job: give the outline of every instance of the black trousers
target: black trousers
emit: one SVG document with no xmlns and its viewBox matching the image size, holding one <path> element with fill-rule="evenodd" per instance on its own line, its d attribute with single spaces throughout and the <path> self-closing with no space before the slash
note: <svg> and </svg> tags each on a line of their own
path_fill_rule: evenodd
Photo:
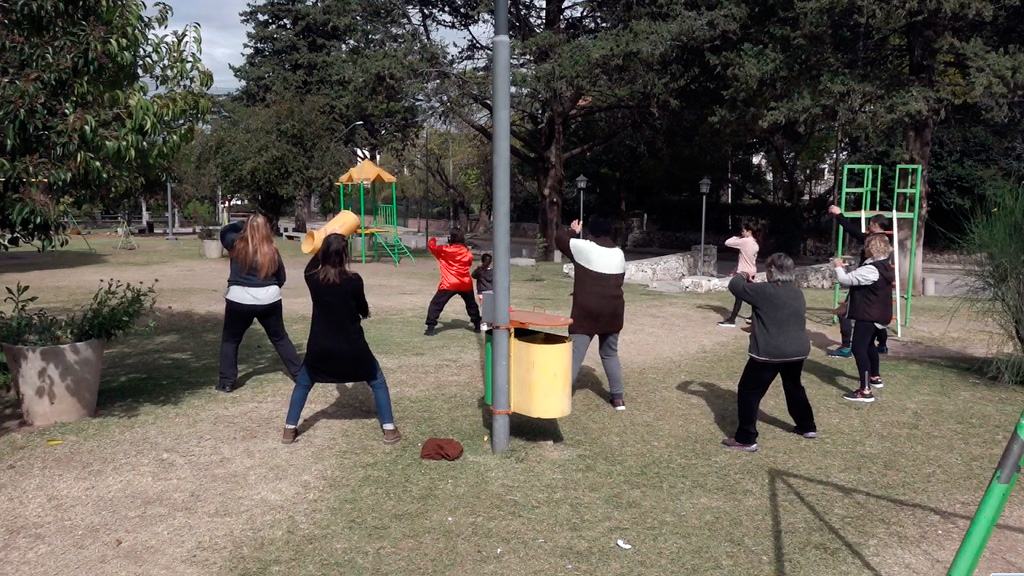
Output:
<svg viewBox="0 0 1024 576">
<path fill-rule="evenodd" d="M 734 323 L 738 316 L 740 311 L 743 304 L 743 300 L 736 298 L 731 314 L 727 320 Z"/>
<path fill-rule="evenodd" d="M 880 376 L 879 369 L 879 355 L 876 343 L 878 332 L 884 332 L 884 329 L 878 329 L 873 322 L 857 320 L 854 325 L 852 337 L 852 352 L 856 362 L 861 389 L 867 389 L 869 378 L 873 376 Z"/>
<path fill-rule="evenodd" d="M 432 298 L 428 307 L 428 311 L 425 324 L 429 327 L 433 327 L 437 325 L 440 314 L 451 298 L 457 295 L 461 297 L 465 303 L 466 309 L 472 323 L 476 326 L 480 325 L 481 319 L 480 311 L 473 291 L 458 292 L 445 290 L 438 290 Z"/>
<path fill-rule="evenodd" d="M 840 317 L 839 320 L 842 343 L 840 347 L 851 348 L 852 344 L 852 337 L 854 321 L 846 317 Z M 887 347 L 888 332 L 886 328 L 877 329 L 876 338 L 877 346 Z"/>
<path fill-rule="evenodd" d="M 756 427 L 760 402 L 777 376 L 781 375 L 782 382 L 788 410 L 796 425 L 796 432 L 803 433 L 817 431 L 811 406 L 801 380 L 802 371 L 804 360 L 785 362 L 766 362 L 749 358 L 739 382 L 737 395 L 738 427 L 734 437 L 737 442 L 748 444 L 755 443 L 758 436 Z"/>
<path fill-rule="evenodd" d="M 226 300 L 225 314 L 220 353 L 220 387 L 233 387 L 237 384 L 238 371 L 237 362 L 239 346 L 246 332 L 255 319 L 262 326 L 293 380 L 298 376 L 302 363 L 287 333 L 283 321 L 283 309 L 281 300 L 265 305 L 248 305 Z"/>
</svg>

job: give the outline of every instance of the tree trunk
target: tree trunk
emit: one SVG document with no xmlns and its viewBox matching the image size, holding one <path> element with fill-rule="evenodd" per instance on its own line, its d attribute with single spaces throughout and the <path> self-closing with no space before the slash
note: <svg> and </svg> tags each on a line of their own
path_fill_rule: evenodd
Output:
<svg viewBox="0 0 1024 576">
<path fill-rule="evenodd" d="M 923 285 L 922 273 L 924 249 L 923 244 L 928 211 L 928 177 L 932 138 L 936 124 L 934 116 L 912 122 L 905 130 L 905 145 L 912 161 L 921 165 L 920 202 L 917 236 L 912 239 L 912 219 L 902 219 L 899 225 L 901 286 L 907 286 L 908 275 L 910 268 L 910 255 L 911 241 L 916 244 L 915 260 L 913 264 L 915 272 L 913 286 L 910 287 L 915 295 L 921 294 Z"/>
<path fill-rule="evenodd" d="M 538 166 L 538 188 L 540 192 L 541 205 L 540 212 L 540 233 L 545 243 L 543 253 L 538 253 L 538 259 L 549 260 L 553 252 L 555 244 L 555 236 L 562 221 L 562 189 L 564 185 L 564 168 L 559 154 L 556 162 L 546 163 L 542 166 Z"/>
<path fill-rule="evenodd" d="M 294 227 L 295 232 L 305 233 L 307 230 L 306 222 L 310 217 L 310 200 L 311 196 L 305 189 L 296 195 L 295 202 Z"/>
</svg>

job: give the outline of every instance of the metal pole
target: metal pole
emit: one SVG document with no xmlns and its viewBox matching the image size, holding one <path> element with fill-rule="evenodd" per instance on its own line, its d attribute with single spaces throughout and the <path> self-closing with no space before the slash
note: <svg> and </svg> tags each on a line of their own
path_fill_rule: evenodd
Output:
<svg viewBox="0 0 1024 576">
<path fill-rule="evenodd" d="M 218 226 L 223 226 L 224 224 L 222 216 L 223 216 L 222 201 L 222 188 L 218 184 L 217 189 L 216 219 Z"/>
<path fill-rule="evenodd" d="M 584 214 L 584 202 L 585 188 L 580 188 L 580 216 L 579 220 L 581 225 L 583 224 Z M 582 228 L 579 234 L 582 238 Z"/>
<path fill-rule="evenodd" d="M 494 268 L 495 326 L 492 333 L 492 452 L 497 454 L 508 450 L 510 429 L 509 418 L 510 405 L 509 390 L 510 317 L 510 138 L 510 40 L 508 34 L 508 0 L 495 0 L 493 49 L 492 114 L 493 136 L 492 140 L 494 233 Z"/>
<path fill-rule="evenodd" d="M 703 276 L 704 253 L 705 233 L 706 202 L 707 195 L 702 193 L 702 216 L 701 239 L 701 245 L 699 271 L 699 275 Z"/>
<path fill-rule="evenodd" d="M 167 235 L 166 240 L 175 240 L 173 233 L 173 217 L 172 194 L 172 186 L 168 178 L 166 183 L 167 191 L 167 216 L 168 222 Z"/>
<path fill-rule="evenodd" d="M 1024 463 L 1024 414 L 1022 414 L 997 466 L 996 470 L 948 572 L 948 576 L 972 576 L 994 528 L 997 523 Z"/>
</svg>

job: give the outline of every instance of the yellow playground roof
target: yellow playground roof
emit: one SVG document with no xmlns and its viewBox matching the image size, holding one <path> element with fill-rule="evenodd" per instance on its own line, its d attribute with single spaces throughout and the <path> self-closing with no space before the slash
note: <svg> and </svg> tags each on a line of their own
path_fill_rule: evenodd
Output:
<svg viewBox="0 0 1024 576">
<path fill-rule="evenodd" d="M 340 176 L 336 184 L 372 183 L 377 182 L 393 183 L 397 181 L 395 177 L 377 165 L 369 159 L 365 159 L 356 166 Z"/>
</svg>

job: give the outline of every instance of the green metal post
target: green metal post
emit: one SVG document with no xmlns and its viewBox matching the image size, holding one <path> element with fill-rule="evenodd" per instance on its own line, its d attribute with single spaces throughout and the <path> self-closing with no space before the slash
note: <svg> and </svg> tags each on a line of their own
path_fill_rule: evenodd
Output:
<svg viewBox="0 0 1024 576">
<path fill-rule="evenodd" d="M 904 326 L 908 326 L 910 317 L 916 261 L 917 238 L 919 222 L 920 200 L 920 193 L 922 185 L 922 167 L 918 165 L 899 165 L 897 169 L 897 187 L 899 183 L 899 175 L 901 169 L 909 170 L 915 180 L 912 193 L 908 187 L 908 193 L 912 196 L 906 200 L 913 203 L 913 211 L 911 243 L 906 298 L 906 304 L 904 314 Z"/>
<path fill-rule="evenodd" d="M 980 503 L 976 513 L 948 572 L 948 576 L 972 576 L 985 548 L 993 530 L 999 519 L 1024 463 L 1024 412 L 1021 417 L 1004 451 L 990 483 Z"/>
<path fill-rule="evenodd" d="M 492 405 L 492 374 L 493 342 L 492 331 L 488 330 L 485 335 L 485 402 L 488 406 Z"/>
<path fill-rule="evenodd" d="M 365 243 L 366 239 L 365 228 L 365 220 L 364 183 L 361 181 L 359 186 L 360 192 L 360 218 L 361 240 L 361 262 L 365 264 L 366 258 L 366 248 Z"/>
</svg>

